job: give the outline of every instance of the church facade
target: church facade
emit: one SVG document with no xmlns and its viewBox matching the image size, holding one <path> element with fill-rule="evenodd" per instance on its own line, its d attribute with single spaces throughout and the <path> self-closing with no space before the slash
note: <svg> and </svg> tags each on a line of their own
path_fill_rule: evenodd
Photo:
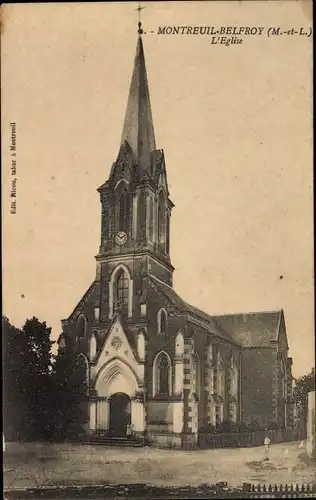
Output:
<svg viewBox="0 0 316 500">
<path fill-rule="evenodd" d="M 91 285 L 68 318 L 62 321 L 62 332 L 58 345 L 74 350 L 82 359 L 87 369 L 88 391 L 87 398 L 89 417 L 86 433 L 125 436 L 128 424 L 132 425 L 136 435 L 145 436 L 153 442 L 178 446 L 196 442 L 198 430 L 204 424 L 217 425 L 225 421 L 250 423 L 255 421 L 264 427 L 273 422 L 284 428 L 292 426 L 292 387 L 291 360 L 288 356 L 288 345 L 283 311 L 217 316 L 211 316 L 183 301 L 173 288 L 173 268 L 170 258 L 170 224 L 173 206 L 169 193 L 164 152 L 156 147 L 142 37 L 140 28 L 119 153 L 111 169 L 109 179 L 98 189 L 101 203 L 101 234 L 99 251 L 96 257 L 96 275 Z"/>
</svg>

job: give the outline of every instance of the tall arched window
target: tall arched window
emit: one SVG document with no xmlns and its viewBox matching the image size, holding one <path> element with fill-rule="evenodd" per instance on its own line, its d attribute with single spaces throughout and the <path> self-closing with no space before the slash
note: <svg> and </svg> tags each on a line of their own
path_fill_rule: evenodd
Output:
<svg viewBox="0 0 316 500">
<path fill-rule="evenodd" d="M 76 326 L 76 336 L 78 341 L 85 338 L 86 332 L 86 320 L 85 316 L 81 314 L 78 318 Z"/>
<path fill-rule="evenodd" d="M 109 318 L 112 319 L 113 317 L 113 313 L 120 310 L 125 316 L 127 312 L 128 317 L 132 317 L 132 312 L 133 306 L 132 301 L 133 285 L 133 281 L 131 277 L 129 269 L 124 264 L 120 264 L 112 271 L 111 278 L 109 284 Z"/>
<path fill-rule="evenodd" d="M 165 251 L 166 235 L 166 205 L 164 192 L 161 190 L 159 194 L 158 207 L 158 237 L 159 247 L 161 251 Z"/>
<path fill-rule="evenodd" d="M 167 314 L 165 310 L 164 309 L 160 309 L 158 312 L 157 317 L 157 328 L 158 334 L 166 334 L 167 332 Z"/>
<path fill-rule="evenodd" d="M 169 393 L 169 364 L 168 359 L 166 355 L 162 355 L 160 358 L 158 368 L 158 388 L 159 394 L 164 395 L 168 395 Z"/>
<path fill-rule="evenodd" d="M 147 202 L 146 195 L 145 191 L 142 190 L 139 195 L 138 200 L 137 220 L 138 232 L 138 238 L 142 240 L 146 239 L 146 214 L 147 210 L 146 205 Z"/>
<path fill-rule="evenodd" d="M 166 396 L 171 394 L 171 387 L 172 375 L 171 362 L 170 358 L 166 352 L 162 351 L 154 358 L 153 367 L 153 395 L 159 395 Z"/>
<path fill-rule="evenodd" d="M 121 309 L 125 310 L 128 306 L 129 296 L 129 277 L 122 267 L 117 273 L 115 284 L 115 294 L 114 301 L 116 310 Z"/>
</svg>

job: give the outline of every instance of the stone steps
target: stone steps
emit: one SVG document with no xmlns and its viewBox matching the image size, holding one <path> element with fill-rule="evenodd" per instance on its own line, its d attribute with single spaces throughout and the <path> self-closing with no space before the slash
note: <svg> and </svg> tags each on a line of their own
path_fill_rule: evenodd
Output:
<svg viewBox="0 0 316 500">
<path fill-rule="evenodd" d="M 90 437 L 89 442 L 89 443 L 94 445 L 115 446 L 138 447 L 144 446 L 144 443 L 142 441 L 138 440 L 132 438 L 128 439 L 124 437 L 112 437 L 100 435 L 95 435 Z"/>
</svg>

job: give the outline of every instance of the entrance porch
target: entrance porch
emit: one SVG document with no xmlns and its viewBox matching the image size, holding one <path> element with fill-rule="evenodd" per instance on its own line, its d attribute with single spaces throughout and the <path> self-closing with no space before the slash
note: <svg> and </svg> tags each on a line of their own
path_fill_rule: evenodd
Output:
<svg viewBox="0 0 316 500">
<path fill-rule="evenodd" d="M 91 397 L 89 402 L 90 410 L 90 424 L 89 426 L 90 434 L 104 435 L 112 437 L 122 438 L 126 437 L 128 426 L 130 426 L 135 435 L 142 435 L 145 428 L 145 420 L 144 407 L 141 388 L 137 377 L 131 368 L 121 360 L 115 359 L 103 366 L 97 377 L 95 387 L 95 396 Z"/>
</svg>

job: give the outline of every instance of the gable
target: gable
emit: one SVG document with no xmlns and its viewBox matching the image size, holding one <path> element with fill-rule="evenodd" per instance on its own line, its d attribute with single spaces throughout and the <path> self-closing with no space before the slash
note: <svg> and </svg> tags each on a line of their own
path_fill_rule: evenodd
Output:
<svg viewBox="0 0 316 500">
<path fill-rule="evenodd" d="M 110 328 L 107 336 L 103 344 L 100 349 L 95 361 L 91 365 L 91 375 L 96 377 L 99 372 L 103 367 L 114 359 L 118 359 L 122 361 L 131 368 L 140 381 L 142 380 L 142 372 L 131 345 L 127 337 L 119 317 L 117 316 L 114 320 Z"/>
<path fill-rule="evenodd" d="M 235 341 L 237 343 L 244 347 L 271 347 L 271 342 L 275 342 L 278 340 L 281 311 L 272 311 L 270 312 L 259 312 L 253 313 L 235 314 L 216 316 L 214 318 L 232 337 Z"/>
<path fill-rule="evenodd" d="M 288 350 L 288 344 L 286 328 L 285 323 L 284 315 L 283 310 L 281 312 L 280 319 L 278 335 L 278 339 L 279 349 L 286 351 Z"/>
<path fill-rule="evenodd" d="M 130 147 L 126 141 L 122 145 L 120 149 L 118 157 L 116 161 L 112 166 L 110 174 L 110 183 L 114 186 L 122 179 L 126 180 L 127 184 L 133 181 L 133 164 L 134 166 L 133 154 Z"/>
<path fill-rule="evenodd" d="M 210 333 L 229 342 L 235 342 L 231 337 L 211 316 L 186 302 L 177 294 L 173 288 L 152 275 L 149 276 L 149 281 L 162 298 L 166 307 L 169 311 L 171 310 L 179 314 L 185 314 L 189 317 L 201 322 L 204 328 Z"/>
<path fill-rule="evenodd" d="M 94 281 L 90 286 L 81 299 L 75 308 L 67 319 L 67 321 L 72 321 L 77 319 L 80 314 L 84 314 L 88 320 L 93 320 L 94 309 L 98 304 L 98 291 L 100 284 L 98 281 Z"/>
</svg>

